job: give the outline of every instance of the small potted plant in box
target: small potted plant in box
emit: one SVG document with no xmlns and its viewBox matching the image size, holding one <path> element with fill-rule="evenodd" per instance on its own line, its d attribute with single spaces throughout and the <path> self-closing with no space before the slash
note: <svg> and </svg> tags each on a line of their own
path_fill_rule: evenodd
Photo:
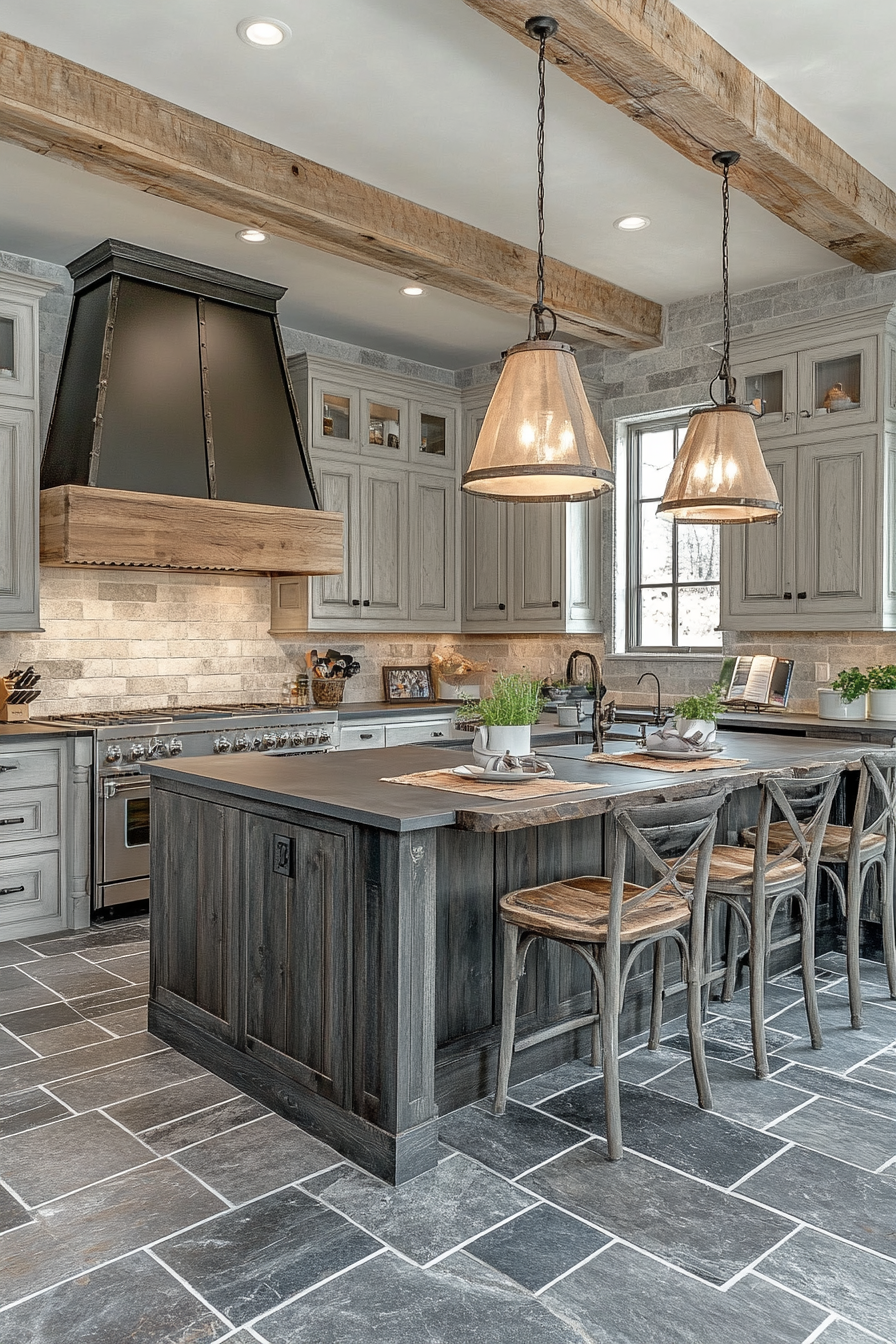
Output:
<svg viewBox="0 0 896 1344">
<path fill-rule="evenodd" d="M 819 717 L 825 719 L 864 719 L 866 715 L 869 684 L 868 676 L 857 668 L 842 669 L 832 683 L 831 688 L 818 689 Z"/>
<path fill-rule="evenodd" d="M 676 732 L 680 738 L 698 746 L 707 746 L 713 742 L 716 734 L 716 722 L 724 704 L 720 686 L 716 684 L 703 694 L 687 697 L 676 704 L 674 711 Z"/>
<path fill-rule="evenodd" d="M 871 719 L 896 719 L 896 665 L 885 665 L 870 668 L 868 674 L 869 691 L 868 696 L 868 714 Z"/>
<path fill-rule="evenodd" d="M 540 680 L 514 673 L 496 676 L 490 696 L 467 708 L 468 714 L 471 709 L 479 716 L 480 724 L 476 731 L 473 744 L 474 756 L 478 759 L 509 753 L 514 756 L 527 755 L 531 750 L 531 725 L 537 721 L 543 706 Z"/>
</svg>

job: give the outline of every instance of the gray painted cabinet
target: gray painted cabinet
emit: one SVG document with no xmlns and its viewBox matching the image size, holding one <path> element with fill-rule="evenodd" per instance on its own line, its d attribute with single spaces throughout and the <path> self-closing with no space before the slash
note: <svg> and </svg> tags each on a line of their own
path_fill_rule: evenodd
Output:
<svg viewBox="0 0 896 1344">
<path fill-rule="evenodd" d="M 896 520 L 893 446 L 896 433 L 896 371 L 893 321 L 889 307 L 738 344 L 735 367 L 743 397 L 765 396 L 771 409 L 756 426 L 784 511 L 777 523 L 722 528 L 721 627 L 736 630 L 887 630 L 896 628 L 896 576 L 890 533 Z"/>
<path fill-rule="evenodd" d="M 39 604 L 39 356 L 38 343 L 40 298 L 55 285 L 12 272 L 0 271 L 0 631 L 32 631 L 40 629 Z"/>
</svg>

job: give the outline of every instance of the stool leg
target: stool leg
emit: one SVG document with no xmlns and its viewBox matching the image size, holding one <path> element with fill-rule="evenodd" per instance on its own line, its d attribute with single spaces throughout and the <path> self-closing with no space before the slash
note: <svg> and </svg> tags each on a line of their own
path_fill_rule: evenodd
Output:
<svg viewBox="0 0 896 1344">
<path fill-rule="evenodd" d="M 755 891 L 750 903 L 750 931 L 749 954 L 750 988 L 750 1010 L 755 1072 L 758 1078 L 768 1078 L 769 1072 L 764 1026 L 764 992 L 768 941 L 765 902 L 756 900 Z"/>
<path fill-rule="evenodd" d="M 651 1012 L 648 1042 L 648 1049 L 655 1051 L 659 1047 L 661 1033 L 663 1008 L 664 975 L 665 969 L 664 944 L 661 940 L 654 945 L 653 956 L 653 974 Z"/>
<path fill-rule="evenodd" d="M 721 999 L 726 1004 L 732 1000 L 736 984 L 740 922 L 729 906 L 727 910 L 726 955 L 726 964 Z"/>
<path fill-rule="evenodd" d="M 702 982 L 696 950 L 692 948 L 688 963 L 687 1004 L 687 1025 L 692 1065 L 700 1108 L 712 1110 L 712 1096 L 706 1063 L 703 1030 L 702 995 Z"/>
<path fill-rule="evenodd" d="M 602 1060 L 599 992 L 597 980 L 592 973 L 592 991 L 591 995 L 592 1011 L 594 1018 L 591 1028 L 591 1064 L 594 1069 L 600 1068 Z M 592 955 L 597 963 L 599 957 L 600 949 L 599 945 L 595 944 L 590 947 Z"/>
<path fill-rule="evenodd" d="M 816 899 L 814 890 L 810 893 L 807 880 L 807 888 L 800 902 L 802 927 L 801 932 L 801 963 L 804 1001 L 809 1029 L 812 1049 L 821 1049 L 823 1045 L 822 1033 L 818 1009 L 815 969 L 815 943 Z"/>
<path fill-rule="evenodd" d="M 881 909 L 884 955 L 888 977 L 890 999 L 896 999 L 896 911 L 894 911 L 894 868 L 891 858 L 887 855 L 882 864 L 882 876 L 883 888 Z"/>
<path fill-rule="evenodd" d="M 515 1023 L 517 1005 L 519 972 L 517 967 L 520 930 L 515 924 L 504 922 L 504 957 L 502 1026 L 494 1107 L 494 1114 L 501 1115 L 505 1112 L 514 1047 Z"/>
<path fill-rule="evenodd" d="M 608 1157 L 611 1161 L 621 1160 L 623 1154 L 621 1114 L 619 1084 L 618 1025 L 620 1006 L 619 961 L 619 949 L 604 945 L 602 949 L 600 965 L 603 973 L 604 989 L 600 1024 L 602 1037 L 606 1126 Z"/>
<path fill-rule="evenodd" d="M 848 863 L 846 879 L 846 915 L 847 931 L 846 938 L 847 970 L 851 1025 L 853 1029 L 862 1029 L 862 1003 L 859 960 L 860 924 L 862 897 L 861 863 Z"/>
</svg>

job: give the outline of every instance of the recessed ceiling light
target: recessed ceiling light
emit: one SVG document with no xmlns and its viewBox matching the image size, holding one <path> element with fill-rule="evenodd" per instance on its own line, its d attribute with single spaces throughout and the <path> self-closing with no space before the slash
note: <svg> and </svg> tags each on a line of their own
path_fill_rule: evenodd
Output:
<svg viewBox="0 0 896 1344">
<path fill-rule="evenodd" d="M 406 296 L 414 296 L 414 297 L 423 295 L 425 292 L 424 288 L 418 285 L 407 285 L 401 289 L 401 293 Z"/>
<path fill-rule="evenodd" d="M 623 231 L 635 231 L 644 229 L 649 227 L 651 221 L 648 217 L 641 215 L 626 215 L 614 221 L 614 227 Z"/>
<path fill-rule="evenodd" d="M 241 39 L 248 44 L 259 47 L 273 47 L 281 45 L 288 41 L 292 35 L 291 30 L 288 25 L 277 19 L 252 17 L 242 20 L 237 26 L 237 32 Z"/>
<path fill-rule="evenodd" d="M 251 243 L 261 243 L 267 240 L 267 234 L 258 229 L 249 227 L 238 231 L 236 236 L 242 240 Z"/>
</svg>

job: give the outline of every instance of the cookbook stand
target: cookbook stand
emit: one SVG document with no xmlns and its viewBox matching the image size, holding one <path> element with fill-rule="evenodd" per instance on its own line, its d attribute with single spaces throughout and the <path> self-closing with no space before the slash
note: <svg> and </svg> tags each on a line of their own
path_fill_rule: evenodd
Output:
<svg viewBox="0 0 896 1344">
<path fill-rule="evenodd" d="M 0 678 L 0 723 L 17 723 L 30 721 L 30 704 L 18 704 L 9 702 L 9 697 L 16 687 L 15 680 L 6 678 Z"/>
</svg>

